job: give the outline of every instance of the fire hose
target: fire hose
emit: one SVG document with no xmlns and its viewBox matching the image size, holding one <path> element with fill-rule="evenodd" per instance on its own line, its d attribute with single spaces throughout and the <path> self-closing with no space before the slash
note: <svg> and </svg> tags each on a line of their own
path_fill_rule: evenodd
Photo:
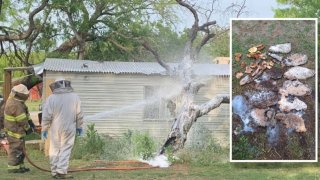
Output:
<svg viewBox="0 0 320 180">
<path fill-rule="evenodd" d="M 127 166 L 105 167 L 86 168 L 70 169 L 67 171 L 71 173 L 73 172 L 90 171 L 95 171 L 114 170 L 140 170 L 147 169 L 158 168 L 156 167 L 150 166 L 149 164 L 142 162 L 134 160 L 129 160 L 125 161 L 109 161 L 108 164 L 120 165 L 123 164 L 140 164 L 143 166 L 139 166 L 129 167 Z M 51 172 L 51 170 L 43 168 L 37 165 L 32 161 L 28 155 L 27 151 L 26 150 L 24 146 L 23 149 L 23 153 L 28 162 L 34 167 L 42 171 L 47 172 Z M 7 148 L 4 146 L 9 144 L 0 143 L 3 148 L 7 151 L 8 146 Z M 99 162 L 99 161 L 103 162 L 102 160 L 98 160 L 95 162 Z"/>
</svg>

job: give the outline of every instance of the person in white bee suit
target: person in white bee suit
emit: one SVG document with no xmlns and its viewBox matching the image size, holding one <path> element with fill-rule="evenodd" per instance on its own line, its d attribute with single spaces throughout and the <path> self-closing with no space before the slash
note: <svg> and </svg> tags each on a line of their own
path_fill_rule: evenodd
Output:
<svg viewBox="0 0 320 180">
<path fill-rule="evenodd" d="M 44 105 L 42 115 L 42 139 L 46 139 L 48 135 L 48 130 L 50 133 L 49 157 L 51 166 L 51 173 L 54 178 L 59 179 L 74 178 L 71 176 L 67 175 L 67 172 L 69 164 L 69 160 L 74 143 L 76 134 L 80 135 L 82 134 L 83 114 L 81 108 L 81 102 L 79 96 L 74 92 L 70 81 L 62 79 L 58 79 L 53 83 L 49 85 L 53 93 L 49 96 Z"/>
</svg>

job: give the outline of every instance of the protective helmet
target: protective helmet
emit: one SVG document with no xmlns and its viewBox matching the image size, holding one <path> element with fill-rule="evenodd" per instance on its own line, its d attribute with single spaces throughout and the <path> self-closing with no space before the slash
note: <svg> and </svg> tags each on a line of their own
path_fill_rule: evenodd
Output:
<svg viewBox="0 0 320 180">
<path fill-rule="evenodd" d="M 21 84 L 20 84 L 18 85 L 17 85 L 12 88 L 12 92 L 16 93 L 20 93 L 25 95 L 29 95 L 29 91 L 25 85 Z"/>
<path fill-rule="evenodd" d="M 14 86 L 11 91 L 10 96 L 13 97 L 17 98 L 19 100 L 26 101 L 28 99 L 29 95 L 29 91 L 25 85 L 21 84 Z"/>
</svg>

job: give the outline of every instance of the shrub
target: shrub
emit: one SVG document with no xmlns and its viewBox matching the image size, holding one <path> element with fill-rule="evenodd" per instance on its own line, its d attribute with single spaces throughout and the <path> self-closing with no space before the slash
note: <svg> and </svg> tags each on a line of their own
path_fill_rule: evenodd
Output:
<svg viewBox="0 0 320 180">
<path fill-rule="evenodd" d="M 156 150 L 156 143 L 148 133 L 143 133 L 136 131 L 129 130 L 125 133 L 124 133 L 122 137 L 118 138 L 112 138 L 110 137 L 106 138 L 106 142 L 104 155 L 104 159 L 111 160 L 121 160 L 133 158 L 138 157 L 143 159 L 146 160 L 154 156 L 153 155 L 153 154 Z"/>
<path fill-rule="evenodd" d="M 88 124 L 87 129 L 85 136 L 86 137 L 76 137 L 75 144 L 73 150 L 72 158 L 79 159 L 84 159 L 99 158 L 103 155 L 105 147 L 105 142 L 102 137 L 98 134 L 94 127 L 96 125 L 92 124 Z"/>
<path fill-rule="evenodd" d="M 177 153 L 178 160 L 174 162 L 186 164 L 191 164 L 195 166 L 209 166 L 217 163 L 221 163 L 228 162 L 228 157 L 229 153 L 228 148 L 224 148 L 215 142 L 213 138 L 210 138 L 205 146 L 205 148 L 193 147 L 188 147 L 181 150 Z"/>
<path fill-rule="evenodd" d="M 169 146 L 165 148 L 165 152 L 168 159 L 168 160 L 171 164 L 176 162 L 177 159 L 174 154 L 174 149 L 172 145 L 169 145 Z"/>
<path fill-rule="evenodd" d="M 149 159 L 153 157 L 153 153 L 156 151 L 156 147 L 155 142 L 150 136 L 148 133 L 144 133 L 136 132 L 132 135 L 132 143 L 134 155 L 136 155 L 140 157 L 145 160 Z"/>
<path fill-rule="evenodd" d="M 122 136 L 123 137 L 117 138 L 107 137 L 106 140 L 105 147 L 105 151 L 103 157 L 104 159 L 109 160 L 120 160 L 129 159 L 133 157 L 132 148 L 132 143 L 131 141 L 133 132 L 129 130 L 127 130 L 129 131 Z"/>
<path fill-rule="evenodd" d="M 88 124 L 87 131 L 85 137 L 77 137 L 73 150 L 72 158 L 77 159 L 86 159 L 99 158 L 109 160 L 122 160 L 137 157 L 141 158 L 145 160 L 149 159 L 153 156 L 156 151 L 156 143 L 148 133 L 140 133 L 142 132 L 127 130 L 129 131 L 119 138 L 113 138 L 108 136 L 104 138 L 100 135 L 97 132 L 94 128 L 94 124 Z"/>
<path fill-rule="evenodd" d="M 177 152 L 178 160 L 175 161 L 178 163 L 184 163 L 191 164 L 197 166 L 208 166 L 217 163 L 224 162 L 228 162 L 228 148 L 224 148 L 219 145 L 213 137 L 210 130 L 202 124 L 198 123 L 193 126 L 188 137 L 185 148 Z"/>
</svg>

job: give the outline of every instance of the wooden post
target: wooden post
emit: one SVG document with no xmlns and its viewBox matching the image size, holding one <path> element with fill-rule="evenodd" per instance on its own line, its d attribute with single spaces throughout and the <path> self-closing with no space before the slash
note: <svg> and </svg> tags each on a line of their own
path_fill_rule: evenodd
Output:
<svg viewBox="0 0 320 180">
<path fill-rule="evenodd" d="M 4 69 L 4 80 L 3 89 L 3 93 L 4 103 L 7 100 L 11 91 L 12 85 L 12 71 L 20 71 L 31 70 L 34 68 L 32 67 L 8 67 Z"/>
<path fill-rule="evenodd" d="M 48 157 L 49 155 L 50 141 L 50 133 L 48 130 L 48 136 L 46 140 L 44 142 L 44 151 L 45 157 Z"/>
<path fill-rule="evenodd" d="M 8 98 L 12 87 L 11 88 L 12 84 L 12 81 L 11 83 L 12 77 L 12 71 L 8 69 L 5 69 L 4 72 L 4 78 L 3 91 L 3 95 L 4 101 L 5 103 Z"/>
</svg>

